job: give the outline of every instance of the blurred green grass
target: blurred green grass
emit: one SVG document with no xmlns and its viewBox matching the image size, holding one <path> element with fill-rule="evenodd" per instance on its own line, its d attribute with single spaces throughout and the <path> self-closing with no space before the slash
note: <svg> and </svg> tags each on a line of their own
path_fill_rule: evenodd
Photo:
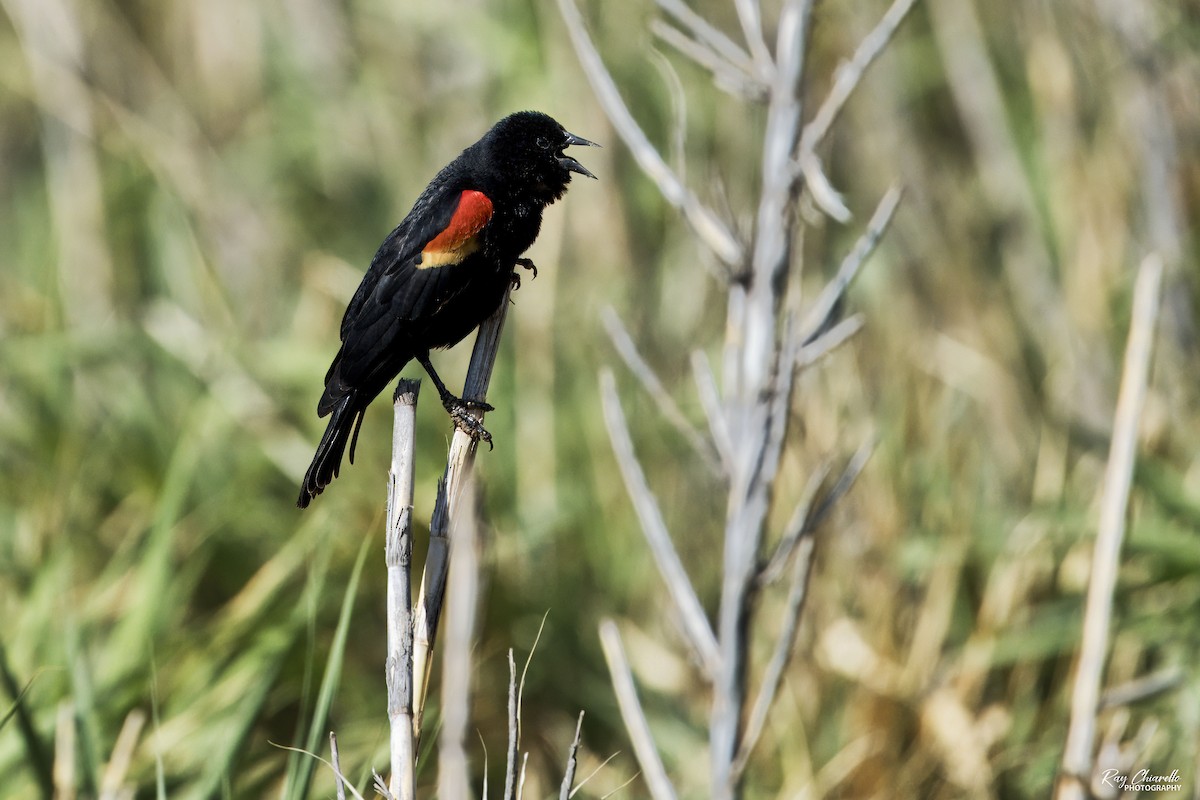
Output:
<svg viewBox="0 0 1200 800">
<path fill-rule="evenodd" d="M 363 779 L 386 753 L 382 563 L 367 559 L 341 653 L 334 633 L 363 539 L 378 556 L 389 423 L 385 405 L 368 415 L 356 464 L 304 515 L 291 502 L 320 429 L 312 411 L 345 303 L 375 248 L 435 170 L 509 110 L 538 107 L 606 147 L 586 159 L 602 181 L 578 185 L 551 211 L 532 255 L 542 272 L 518 292 L 493 386 L 495 451 L 480 455 L 488 532 L 488 570 L 477 649 L 475 715 L 494 777 L 503 750 L 505 649 L 528 650 L 547 609 L 547 628 L 529 670 L 524 718 L 532 797 L 556 786 L 578 708 L 586 709 L 584 774 L 619 750 L 584 792 L 601 797 L 636 773 L 594 635 L 600 616 L 620 617 L 664 758 L 686 797 L 702 794 L 707 700 L 681 648 L 600 424 L 596 369 L 616 361 L 598 316 L 611 303 L 688 413 L 702 417 L 687 374 L 687 352 L 719 341 L 724 298 L 685 229 L 635 168 L 594 101 L 550 5 L 506 0 L 455 5 L 209 2 L 205 4 L 4 0 L 0 35 L 0 644 L 44 753 L 52 753 L 62 708 L 75 722 L 75 786 L 95 794 L 124 724 L 142 724 L 124 781 L 145 798 L 279 795 L 296 758 L 272 745 L 305 742 L 329 659 L 345 659 L 328 708 L 348 774 Z M 1140 63 L 1091 3 L 1018 3 L 977 10 L 1004 117 L 972 119 L 953 86 L 980 93 L 953 50 L 972 47 L 947 3 L 920 5 L 851 103 L 827 153 L 830 175 L 860 222 L 894 180 L 908 190 L 894 228 L 850 295 L 869 322 L 856 341 L 802 377 L 784 485 L 796 496 L 820 459 L 846 455 L 873 429 L 882 442 L 863 479 L 827 525 L 797 657 L 750 772 L 748 797 L 796 796 L 807 784 L 830 796 L 1045 797 L 1065 734 L 1067 690 L 1135 262 L 1151 247 L 1169 248 L 1150 211 L 1162 198 L 1178 211 L 1167 304 L 1144 429 L 1107 686 L 1171 666 L 1185 677 L 1170 694 L 1101 716 L 1101 731 L 1155 724 L 1145 762 L 1196 784 L 1200 575 L 1195 233 L 1200 137 L 1196 10 L 1184 2 L 1154 9 L 1153 60 Z M 719 505 L 708 477 L 682 469 L 692 455 L 625 375 L 618 373 L 638 448 L 702 599 L 716 597 Z M 720 181 L 738 224 L 749 229 L 762 121 L 671 53 L 688 95 L 687 177 L 708 198 Z M 588 19 L 621 89 L 656 143 L 671 142 L 671 94 L 648 51 L 651 5 L 626 1 L 588 6 Z M 809 89 L 822 97 L 832 71 L 884 9 L 879 2 L 819 5 Z M 417 520 L 428 517 L 449 431 L 440 408 L 419 408 Z M 13 719 L 0 729 L 0 798 L 37 796 L 36 759 Z M 815 291 L 860 230 L 813 218 L 804 240 L 805 289 Z M 1146 150 L 1138 102 L 1150 90 L 1164 98 L 1174 151 Z M 994 161 L 986 131 L 1010 136 L 1016 161 Z M 462 376 L 467 348 L 437 357 L 444 375 Z M 706 1 L 696 8 L 736 30 L 729 7 Z M 311 797 L 333 792 L 328 771 L 317 767 Z M 1149 182 L 1155 157 L 1174 165 L 1163 185 Z M 763 595 L 766 620 L 784 598 Z"/>
</svg>

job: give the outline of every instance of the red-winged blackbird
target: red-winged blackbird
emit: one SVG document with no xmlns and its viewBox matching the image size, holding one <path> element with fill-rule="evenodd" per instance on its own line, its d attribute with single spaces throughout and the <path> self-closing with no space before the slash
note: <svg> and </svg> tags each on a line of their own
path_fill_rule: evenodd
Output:
<svg viewBox="0 0 1200 800">
<path fill-rule="evenodd" d="M 417 200 L 411 211 L 383 242 L 347 308 L 341 326 L 341 346 L 327 373 L 317 415 L 332 415 L 303 482 L 297 505 L 303 509 L 337 476 L 348 441 L 351 463 L 365 408 L 414 357 L 428 373 L 457 426 L 490 441 L 490 436 L 466 409 L 491 407 L 467 402 L 449 392 L 429 361 L 429 350 L 454 346 L 498 309 L 517 264 L 533 267 L 521 256 L 537 237 L 545 207 L 564 195 L 572 173 L 596 177 L 564 151 L 567 146 L 595 144 L 570 133 L 548 115 L 526 111 L 507 116 L 438 173 Z"/>
</svg>

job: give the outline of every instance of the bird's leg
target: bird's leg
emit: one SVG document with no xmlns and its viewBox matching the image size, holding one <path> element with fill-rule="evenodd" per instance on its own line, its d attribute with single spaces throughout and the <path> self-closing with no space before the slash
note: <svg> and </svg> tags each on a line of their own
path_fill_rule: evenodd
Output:
<svg viewBox="0 0 1200 800">
<path fill-rule="evenodd" d="M 450 415 L 456 427 L 476 439 L 486 441 L 492 447 L 492 438 L 481 422 L 468 412 L 473 410 L 486 412 L 494 410 L 492 406 L 483 401 L 465 400 L 452 394 L 438 375 L 425 351 L 414 355 L 434 383 L 443 406 Z"/>
<path fill-rule="evenodd" d="M 535 280 L 538 273 L 538 269 L 532 260 L 528 258 L 519 258 L 515 261 L 516 265 L 532 272 L 532 276 Z M 514 290 L 519 289 L 521 285 L 521 278 L 520 274 L 514 271 L 511 276 Z"/>
</svg>

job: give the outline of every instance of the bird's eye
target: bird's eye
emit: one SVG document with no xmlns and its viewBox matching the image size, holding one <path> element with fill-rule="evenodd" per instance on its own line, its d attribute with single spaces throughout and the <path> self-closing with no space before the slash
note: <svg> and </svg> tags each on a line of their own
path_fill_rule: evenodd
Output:
<svg viewBox="0 0 1200 800">
<path fill-rule="evenodd" d="M 550 147 L 550 143 L 548 139 L 544 137 L 538 137 L 536 140 L 536 144 L 539 148 L 543 149 L 547 149 Z"/>
</svg>

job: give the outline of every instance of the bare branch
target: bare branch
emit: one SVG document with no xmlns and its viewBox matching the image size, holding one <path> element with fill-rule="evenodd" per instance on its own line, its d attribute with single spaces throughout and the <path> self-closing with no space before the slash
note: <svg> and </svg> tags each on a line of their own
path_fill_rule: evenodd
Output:
<svg viewBox="0 0 1200 800">
<path fill-rule="evenodd" d="M 270 745 L 286 751 L 299 753 L 310 757 L 331 768 L 335 774 L 335 781 L 339 782 L 350 791 L 351 795 L 359 800 L 363 800 L 362 796 L 340 770 L 336 764 L 323 758 L 316 754 L 302 748 L 278 744 L 268 741 Z M 387 796 L 387 789 L 385 784 L 381 783 L 382 790 L 381 794 Z M 331 742 L 335 742 L 335 735 L 331 732 Z"/>
<path fill-rule="evenodd" d="M 517 787 L 517 761 L 519 753 L 519 708 L 515 662 L 512 647 L 507 652 L 510 677 L 508 687 L 508 740 L 505 779 L 505 786 L 503 796 L 504 800 L 515 800 Z"/>
<path fill-rule="evenodd" d="M 671 61 L 657 48 L 651 51 L 653 61 L 663 78 L 671 100 L 672 129 L 671 133 L 670 158 L 681 181 L 686 179 L 687 99 L 682 80 Z"/>
<path fill-rule="evenodd" d="M 837 221 L 845 223 L 851 216 L 840 195 L 829 182 L 815 151 L 827 134 L 853 92 L 861 81 L 866 71 L 890 41 L 916 0 L 895 0 L 877 25 L 862 41 L 850 61 L 842 63 L 836 70 L 833 87 L 813 119 L 805 126 L 801 136 L 798 159 L 795 168 L 802 173 L 814 201 L 824 212 Z"/>
<path fill-rule="evenodd" d="M 734 448 L 724 410 L 721 405 L 720 395 L 708 356 L 701 350 L 695 350 L 691 356 L 691 364 L 699 398 L 707 419 L 711 437 L 725 472 L 729 470 Z"/>
<path fill-rule="evenodd" d="M 812 150 L 801 150 L 797 163 L 803 176 L 810 195 L 817 207 L 830 217 L 841 223 L 846 223 L 852 218 L 852 214 L 846 206 L 841 194 L 833 187 L 825 173 L 820 160 Z"/>
<path fill-rule="evenodd" d="M 574 0 L 558 0 L 560 11 L 586 74 L 605 112 L 643 171 L 654 181 L 664 198 L 683 213 L 685 218 L 699 237 L 723 262 L 732 267 L 740 265 L 745 254 L 742 245 L 724 222 L 698 200 L 674 173 L 646 136 L 628 109 L 589 36 Z"/>
<path fill-rule="evenodd" d="M 674 800 L 676 796 L 675 790 L 668 777 L 659 755 L 639 700 L 633 678 L 616 623 L 610 619 L 604 619 L 599 629 L 602 646 L 622 717 L 644 776 L 651 797 L 655 800 Z"/>
<path fill-rule="evenodd" d="M 578 761 L 577 762 L 578 752 L 581 742 L 581 734 L 584 711 L 580 710 L 574 737 L 570 748 L 564 777 L 560 787 L 559 800 L 569 800 L 577 769 Z"/>
<path fill-rule="evenodd" d="M 793 569 L 791 585 L 776 646 L 765 670 L 761 688 L 753 706 L 733 767 L 735 774 L 742 774 L 750 757 L 760 737 L 781 682 L 785 668 L 790 661 L 801 615 L 807 595 L 816 541 L 812 535 L 805 535 L 801 541 Z"/>
<path fill-rule="evenodd" d="M 825 518 L 840 499 L 848 493 L 866 465 L 874 451 L 877 444 L 877 439 L 876 435 L 870 435 L 850 459 L 842 473 L 833 487 L 817 506 L 810 516 L 806 525 L 810 529 L 815 529 Z"/>
<path fill-rule="evenodd" d="M 1115 417 L 1111 448 L 1104 481 L 1100 516 L 1085 607 L 1082 638 L 1072 693 L 1070 720 L 1062 764 L 1062 776 L 1055 796 L 1060 800 L 1087 797 L 1086 781 L 1091 773 L 1096 710 L 1098 705 L 1121 548 L 1125 530 L 1125 519 L 1137 447 L 1138 426 L 1146 393 L 1155 326 L 1158 318 L 1163 267 L 1162 257 L 1154 254 L 1142 260 L 1135 286 L 1133 308 Z"/>
<path fill-rule="evenodd" d="M 755 223 L 755 235 L 745 312 L 740 318 L 743 339 L 740 380 L 744 397 L 756 397 L 767 388 L 775 356 L 774 347 L 782 288 L 791 265 L 795 222 L 794 205 L 798 180 L 790 167 L 800 133 L 802 106 L 799 90 L 803 72 L 813 0 L 793 0 L 785 4 L 779 18 L 776 52 L 777 68 L 771 84 L 764 137 L 761 169 L 762 185 Z M 753 447 L 753 439 L 747 439 L 747 447 Z"/>
<path fill-rule="evenodd" d="M 605 329 L 622 359 L 655 401 L 664 417 L 688 442 L 711 471 L 718 476 L 723 474 L 720 457 L 713 444 L 704 438 L 688 420 L 650 366 L 642 358 L 635 344 L 614 310 L 609 306 L 604 309 L 601 316 Z"/>
<path fill-rule="evenodd" d="M 774 65 L 762 34 L 761 9 L 758 0 L 734 0 L 735 7 L 746 41 L 754 60 L 758 75 L 765 83 L 773 73 Z"/>
<path fill-rule="evenodd" d="M 754 81 L 758 73 L 755 64 L 749 55 L 726 35 L 709 23 L 681 0 L 656 0 L 657 5 L 693 35 L 696 40 L 743 74 L 745 80 Z"/>
<path fill-rule="evenodd" d="M 890 41 L 914 4 L 916 0 L 895 0 L 876 26 L 860 43 L 850 61 L 842 63 L 836 71 L 834 82 L 829 94 L 812 120 L 805 126 L 801 139 L 800 154 L 813 151 L 821 143 L 852 93 L 859 84 L 866 71 Z"/>
<path fill-rule="evenodd" d="M 1106 690 L 1100 697 L 1097 708 L 1101 710 L 1134 704 L 1173 690 L 1183 683 L 1186 677 L 1182 669 L 1176 666 L 1171 666 Z"/>
<path fill-rule="evenodd" d="M 335 790 L 337 800 L 346 800 L 345 784 L 342 778 L 336 734 L 331 730 L 329 736 L 330 741 L 331 759 L 332 768 L 335 774 Z"/>
<path fill-rule="evenodd" d="M 712 73 L 715 85 L 740 97 L 751 98 L 761 97 L 763 93 L 763 86 L 753 78 L 716 53 L 702 42 L 689 37 L 677 28 L 661 20 L 653 20 L 650 27 L 652 33 L 698 65 Z"/>
<path fill-rule="evenodd" d="M 680 616 L 685 637 L 698 657 L 705 675 L 710 678 L 715 674 L 718 656 L 717 644 L 707 618 L 675 549 L 655 497 L 649 487 L 635 453 L 611 371 L 601 371 L 602 406 L 614 453 L 628 493 L 634 505 L 645 537 L 671 597 Z"/>
<path fill-rule="evenodd" d="M 711 794 L 714 800 L 732 800 L 739 795 L 739 778 L 732 767 L 738 751 L 744 710 L 749 649 L 749 628 L 759 553 L 770 503 L 770 491 L 784 433 L 794 372 L 791 359 L 781 359 L 781 349 L 794 354 L 800 344 L 778 334 L 782 295 L 792 263 L 798 177 L 789 169 L 800 134 L 802 107 L 800 94 L 813 0 L 787 0 L 779 16 L 776 50 L 776 68 L 771 83 L 761 164 L 762 186 L 755 221 L 755 236 L 747 287 L 731 286 L 727 343 L 737 364 L 735 374 L 725 373 L 735 451 L 723 546 L 723 572 L 717 622 L 719 668 L 714 685 L 710 723 Z"/>
<path fill-rule="evenodd" d="M 800 348 L 795 364 L 796 370 L 802 370 L 812 365 L 846 342 L 860 331 L 864 326 L 865 322 L 862 314 L 856 314 L 836 324 Z"/>
<path fill-rule="evenodd" d="M 835 277 L 826 286 L 808 313 L 801 328 L 801 340 L 807 345 L 828 325 L 838 304 L 865 261 L 874 251 L 880 239 L 889 226 L 902 195 L 901 189 L 892 186 L 880 201 L 869 222 L 866 230 L 849 253 L 843 260 Z"/>
<path fill-rule="evenodd" d="M 797 544 L 812 528 L 808 523 L 817 492 L 832 468 L 829 463 L 825 462 L 811 473 L 802 495 L 788 522 L 780 541 L 771 557 L 759 572 L 759 585 L 766 585 L 772 583 L 780 577 Z"/>
</svg>

